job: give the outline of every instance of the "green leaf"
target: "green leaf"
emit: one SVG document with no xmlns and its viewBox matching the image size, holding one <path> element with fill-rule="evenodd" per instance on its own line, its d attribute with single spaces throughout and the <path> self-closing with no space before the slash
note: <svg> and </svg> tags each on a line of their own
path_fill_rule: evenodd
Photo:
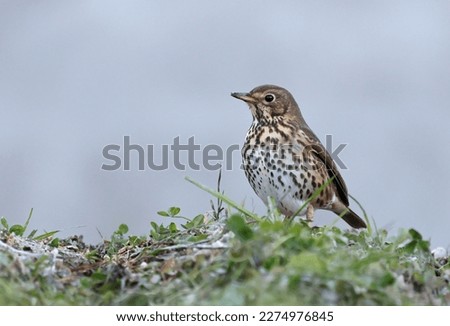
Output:
<svg viewBox="0 0 450 326">
<path fill-rule="evenodd" d="M 127 225 L 125 224 L 120 224 L 118 228 L 117 233 L 121 234 L 122 235 L 126 234 L 127 232 L 128 234 L 129 229 Z"/>
<path fill-rule="evenodd" d="M 195 228 L 196 227 L 197 227 L 204 224 L 204 215 L 202 214 L 197 215 L 192 221 Z"/>
<path fill-rule="evenodd" d="M 33 229 L 35 230 L 32 230 L 28 236 L 29 239 L 33 239 L 33 238 L 37 232 L 37 229 Z"/>
<path fill-rule="evenodd" d="M 164 226 L 165 225 L 161 224 L 159 226 L 159 233 L 162 234 L 169 234 L 170 232 L 169 228 Z"/>
<path fill-rule="evenodd" d="M 181 209 L 178 207 L 170 207 L 168 211 L 169 215 L 173 217 L 174 216 L 178 215 L 180 213 Z"/>
<path fill-rule="evenodd" d="M 153 221 L 150 222 L 150 223 L 152 227 L 156 233 L 159 233 L 159 227 L 157 223 Z"/>
<path fill-rule="evenodd" d="M 37 240 L 37 241 L 52 237 L 54 235 L 60 231 L 58 230 L 53 231 L 47 232 L 41 235 L 34 237 L 33 240 Z"/>
<path fill-rule="evenodd" d="M 58 247 L 60 242 L 59 238 L 55 238 L 48 244 L 52 247 L 56 248 Z"/>
<path fill-rule="evenodd" d="M 33 208 L 31 208 L 29 215 L 23 227 L 23 233 L 24 233 L 28 226 L 32 216 L 33 212 Z"/>
<path fill-rule="evenodd" d="M 386 287 L 391 285 L 395 282 L 395 278 L 391 273 L 387 272 L 379 279 L 378 284 L 381 287 Z"/>
<path fill-rule="evenodd" d="M 33 208 L 31 208 L 29 215 L 24 225 L 16 225 L 18 224 L 11 226 L 11 227 L 9 231 L 10 233 L 14 233 L 19 236 L 23 236 L 28 226 L 32 216 L 33 210 Z M 31 233 L 33 234 L 33 230 Z M 35 231 L 34 232 L 35 234 Z"/>
<path fill-rule="evenodd" d="M 180 225 L 185 229 L 190 229 L 194 227 L 193 221 L 188 221 L 190 222 Z"/>
<path fill-rule="evenodd" d="M 171 222 L 169 226 L 169 229 L 171 233 L 175 233 L 178 232 L 177 225 L 173 222 Z"/>
<path fill-rule="evenodd" d="M 418 246 L 422 251 L 426 252 L 430 252 L 430 242 L 425 240 L 420 240 L 422 241 L 418 241 Z"/>
<path fill-rule="evenodd" d="M 9 229 L 9 226 L 5 217 L 1 217 L 0 222 L 3 227 L 7 230 Z"/>
<path fill-rule="evenodd" d="M 107 279 L 107 275 L 101 272 L 97 271 L 95 272 L 91 275 L 91 279 L 97 281 L 105 281 Z"/>
<path fill-rule="evenodd" d="M 199 214 L 192 220 L 191 220 L 187 223 L 183 225 L 181 226 L 186 229 L 190 229 L 198 227 L 204 224 L 204 216 L 203 214 Z"/>
<path fill-rule="evenodd" d="M 413 240 L 422 240 L 422 236 L 419 232 L 414 229 L 410 228 L 412 229 L 409 229 L 408 231 L 411 236 Z"/>
<path fill-rule="evenodd" d="M 159 240 L 160 238 L 159 232 L 158 234 L 156 231 L 152 230 L 150 232 L 151 239 L 152 238 L 155 240 Z"/>
<path fill-rule="evenodd" d="M 188 238 L 188 241 L 193 242 L 198 242 L 204 240 L 208 238 L 208 235 L 206 234 L 198 234 L 200 235 L 190 236 L 192 237 Z"/>
<path fill-rule="evenodd" d="M 93 283 L 91 279 L 88 277 L 84 277 L 80 279 L 80 284 L 83 288 L 87 289 L 91 289 L 92 287 L 92 283 Z"/>
<path fill-rule="evenodd" d="M 303 272 L 307 272 L 314 273 L 320 275 L 327 271 L 327 267 L 325 263 L 318 254 L 311 252 L 303 252 L 296 255 L 291 258 L 288 264 L 288 267 L 293 268 L 299 273 Z"/>
<path fill-rule="evenodd" d="M 158 211 L 157 214 L 164 217 L 169 217 L 170 215 L 165 211 Z"/>
<path fill-rule="evenodd" d="M 416 240 L 412 240 L 400 249 L 403 250 L 403 251 L 410 254 L 413 253 L 417 245 L 417 241 Z"/>
<path fill-rule="evenodd" d="M 253 230 L 249 227 L 244 219 L 239 215 L 234 214 L 236 215 L 233 215 L 228 219 L 227 224 L 228 228 L 242 241 L 247 241 L 253 238 L 254 234 Z"/>
<path fill-rule="evenodd" d="M 142 237 L 133 235 L 131 236 L 129 236 L 128 241 L 129 244 L 133 246 L 139 246 L 142 242 L 146 240 L 146 237 Z"/>
<path fill-rule="evenodd" d="M 95 250 L 88 251 L 85 256 L 87 258 L 85 259 L 92 260 L 98 260 L 99 258 L 98 250 L 97 249 L 93 249 Z M 54 240 L 56 240 L 55 238 Z"/>
<path fill-rule="evenodd" d="M 413 276 L 414 281 L 418 283 L 419 285 L 423 285 L 425 282 L 425 277 L 422 273 L 415 271 L 417 272 L 414 272 L 412 276 Z"/>
<path fill-rule="evenodd" d="M 10 233 L 14 233 L 19 236 L 23 236 L 25 229 L 22 225 L 14 224 L 16 225 L 11 226 L 9 230 Z"/>
</svg>

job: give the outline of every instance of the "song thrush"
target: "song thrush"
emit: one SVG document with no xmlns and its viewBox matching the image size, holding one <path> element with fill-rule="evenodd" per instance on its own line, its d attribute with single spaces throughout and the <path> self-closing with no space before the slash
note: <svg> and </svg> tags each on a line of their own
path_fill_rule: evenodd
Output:
<svg viewBox="0 0 450 326">
<path fill-rule="evenodd" d="M 355 213 L 349 207 L 348 192 L 345 184 L 331 156 L 304 120 L 297 104 L 290 92 L 278 86 L 270 85 L 264 85 L 255 88 L 249 93 L 231 93 L 232 96 L 244 101 L 248 104 L 253 117 L 253 122 L 248 131 L 242 151 L 243 163 L 245 173 L 252 187 L 256 193 L 267 206 L 269 196 L 274 199 L 280 212 L 289 217 L 296 214 L 306 216 L 308 220 L 312 220 L 315 208 L 329 210 L 340 216 L 351 226 L 355 228 L 366 228 L 366 223 Z M 317 189 L 327 183 L 318 196 L 312 199 L 302 211 L 298 211 Z"/>
</svg>

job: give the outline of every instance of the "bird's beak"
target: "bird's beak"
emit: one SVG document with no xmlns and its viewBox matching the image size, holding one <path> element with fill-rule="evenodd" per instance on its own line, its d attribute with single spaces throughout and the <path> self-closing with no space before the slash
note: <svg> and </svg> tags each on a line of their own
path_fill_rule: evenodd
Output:
<svg viewBox="0 0 450 326">
<path fill-rule="evenodd" d="M 250 93 L 242 93 L 234 92 L 230 95 L 236 98 L 244 101 L 248 103 L 256 103 L 257 101 L 252 97 Z"/>
</svg>

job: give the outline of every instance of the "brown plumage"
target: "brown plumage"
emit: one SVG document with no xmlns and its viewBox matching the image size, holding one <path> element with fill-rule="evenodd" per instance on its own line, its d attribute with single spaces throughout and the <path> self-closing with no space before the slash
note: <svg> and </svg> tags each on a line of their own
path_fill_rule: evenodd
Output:
<svg viewBox="0 0 450 326">
<path fill-rule="evenodd" d="M 330 182 L 307 206 L 299 215 L 306 215 L 310 221 L 313 216 L 314 209 L 324 209 L 332 211 L 343 218 L 350 225 L 355 228 L 365 228 L 366 224 L 360 217 L 349 208 L 348 192 L 344 181 L 330 155 L 306 123 L 294 98 L 286 89 L 272 85 L 264 85 L 255 88 L 249 93 L 232 93 L 231 95 L 246 102 L 249 106 L 253 117 L 253 122 L 247 134 L 242 153 L 245 174 L 256 193 L 267 206 L 269 197 L 274 198 L 280 211 L 285 215 L 289 217 L 297 213 L 299 208 L 309 199 L 314 192 L 325 183 Z"/>
</svg>

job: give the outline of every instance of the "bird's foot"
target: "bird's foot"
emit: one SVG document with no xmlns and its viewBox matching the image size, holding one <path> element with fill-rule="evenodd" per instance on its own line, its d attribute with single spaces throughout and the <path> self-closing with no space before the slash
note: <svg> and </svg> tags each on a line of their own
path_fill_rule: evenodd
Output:
<svg viewBox="0 0 450 326">
<path fill-rule="evenodd" d="M 309 226 L 310 226 L 311 228 L 314 217 L 314 208 L 310 203 L 307 207 L 306 214 L 306 220 Z"/>
</svg>

